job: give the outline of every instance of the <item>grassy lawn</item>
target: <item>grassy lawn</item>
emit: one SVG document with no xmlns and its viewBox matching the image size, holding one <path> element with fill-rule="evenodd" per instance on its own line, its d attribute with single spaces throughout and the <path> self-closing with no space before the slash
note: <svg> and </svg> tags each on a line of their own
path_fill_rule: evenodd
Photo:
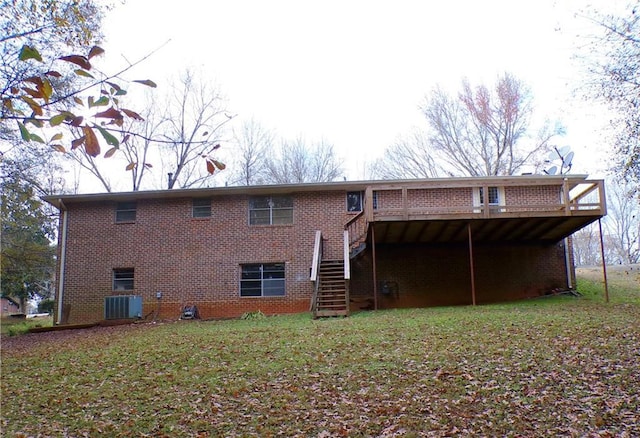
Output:
<svg viewBox="0 0 640 438">
<path fill-rule="evenodd" d="M 583 277 L 579 284 L 586 297 L 547 298 L 498 305 L 362 312 L 348 318 L 312 320 L 308 314 L 233 321 L 189 321 L 31 334 L 2 338 L 2 436 L 9 436 L 369 436 L 440 436 L 463 435 L 510 436 L 640 436 L 640 292 L 636 284 L 610 287 L 611 303 L 602 303 L 600 279 Z"/>
<path fill-rule="evenodd" d="M 53 317 L 42 317 L 26 319 L 22 319 L 10 317 L 3 317 L 0 321 L 0 334 L 12 336 L 23 334 L 28 332 L 30 328 L 37 327 L 50 327 L 53 323 Z"/>
</svg>

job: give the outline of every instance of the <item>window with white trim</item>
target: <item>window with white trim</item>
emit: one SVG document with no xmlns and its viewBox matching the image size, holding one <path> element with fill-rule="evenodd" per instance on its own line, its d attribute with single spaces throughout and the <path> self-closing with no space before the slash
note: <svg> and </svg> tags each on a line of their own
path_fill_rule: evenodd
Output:
<svg viewBox="0 0 640 438">
<path fill-rule="evenodd" d="M 504 187 L 491 186 L 487 187 L 487 191 L 488 195 L 485 200 L 484 191 L 484 187 L 478 187 L 474 188 L 473 193 L 473 202 L 474 206 L 478 207 L 486 205 L 493 206 L 505 206 L 505 196 Z M 479 212 L 479 210 L 474 210 L 475 212 Z M 488 204 L 484 203 L 488 200 Z"/>
<path fill-rule="evenodd" d="M 289 196 L 256 196 L 249 199 L 249 225 L 280 225 L 293 223 L 293 198 Z"/>
<path fill-rule="evenodd" d="M 128 202 L 118 202 L 116 206 L 115 223 L 124 223 L 135 222 L 136 216 L 137 205 L 135 201 Z"/>
<path fill-rule="evenodd" d="M 271 264 L 241 264 L 240 297 L 262 297 L 285 296 L 285 263 L 273 263 Z"/>
<path fill-rule="evenodd" d="M 500 199 L 498 187 L 487 187 L 488 193 L 488 205 L 500 205 Z M 480 204 L 483 205 L 485 204 L 484 193 L 484 188 L 480 186 L 479 191 Z"/>
<path fill-rule="evenodd" d="M 211 217 L 211 198 L 194 198 L 192 201 L 192 217 L 197 218 Z"/>
<path fill-rule="evenodd" d="M 129 291 L 134 289 L 134 268 L 117 268 L 113 270 L 113 290 Z"/>
</svg>

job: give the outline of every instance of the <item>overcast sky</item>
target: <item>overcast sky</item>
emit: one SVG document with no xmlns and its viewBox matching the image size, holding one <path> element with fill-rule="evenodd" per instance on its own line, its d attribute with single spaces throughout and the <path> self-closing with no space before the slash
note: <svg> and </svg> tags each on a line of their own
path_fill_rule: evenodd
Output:
<svg viewBox="0 0 640 438">
<path fill-rule="evenodd" d="M 209 1 L 190 0 L 168 1 L 129 0 L 109 13 L 105 24 L 106 48 L 109 62 L 124 64 L 123 57 L 132 62 L 170 41 L 130 74 L 130 78 L 152 78 L 161 88 L 187 66 L 199 69 L 227 96 L 229 111 L 238 114 L 238 120 L 252 118 L 286 138 L 303 135 L 309 142 L 323 138 L 334 145 L 339 156 L 345 159 L 350 179 L 362 178 L 365 163 L 377 157 L 399 136 L 425 121 L 418 108 L 427 93 L 438 83 L 455 91 L 465 76 L 473 83 L 492 83 L 499 73 L 510 72 L 531 86 L 538 116 L 561 120 L 569 129 L 566 137 L 557 141 L 559 146 L 570 145 L 576 153 L 575 173 L 602 174 L 603 165 L 600 129 L 607 121 L 594 107 L 572 96 L 580 80 L 579 63 L 572 57 L 576 47 L 585 41 L 575 37 L 588 32 L 588 22 L 574 14 L 589 3 L 601 10 L 622 3 L 610 0 L 589 2 L 574 0 L 500 1 L 496 0 L 420 1 L 261 1 L 257 0 Z"/>
</svg>

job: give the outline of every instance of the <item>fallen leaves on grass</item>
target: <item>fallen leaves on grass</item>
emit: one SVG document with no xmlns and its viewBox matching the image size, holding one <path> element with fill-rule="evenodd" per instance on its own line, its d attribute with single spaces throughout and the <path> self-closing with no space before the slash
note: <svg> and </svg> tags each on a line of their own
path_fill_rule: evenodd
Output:
<svg viewBox="0 0 640 438">
<path fill-rule="evenodd" d="M 24 338 L 30 348 L 20 348 L 17 343 L 2 349 L 2 379 L 3 405 L 2 428 L 7 434 L 89 436 L 99 435 L 120 436 L 406 436 L 496 435 L 513 436 L 550 435 L 636 436 L 640 434 L 640 328 L 637 323 L 640 309 L 637 305 L 605 305 L 577 299 L 566 299 L 531 304 L 410 310 L 361 313 L 346 319 L 311 320 L 307 315 L 272 317 L 252 321 L 192 322 L 124 328 L 98 328 L 66 335 Z"/>
</svg>

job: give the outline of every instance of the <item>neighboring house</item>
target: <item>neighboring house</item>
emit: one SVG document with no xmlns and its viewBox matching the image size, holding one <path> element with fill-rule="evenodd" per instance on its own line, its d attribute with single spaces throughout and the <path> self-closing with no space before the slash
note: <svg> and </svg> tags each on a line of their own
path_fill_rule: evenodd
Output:
<svg viewBox="0 0 640 438">
<path fill-rule="evenodd" d="M 8 297 L 1 297 L 1 312 L 2 316 L 7 316 L 12 314 L 16 314 L 20 313 L 20 308 L 19 303 L 12 298 Z"/>
<path fill-rule="evenodd" d="M 533 297 L 575 287 L 575 277 L 569 235 L 606 214 L 604 181 L 564 175 L 346 182 L 51 196 L 44 199 L 61 210 L 55 319 L 57 323 L 79 323 L 122 317 L 177 318 L 186 305 L 196 305 L 202 318 L 236 317 L 257 310 L 267 314 L 313 311 L 316 316 L 348 314 L 349 309 L 474 304 Z"/>
</svg>

